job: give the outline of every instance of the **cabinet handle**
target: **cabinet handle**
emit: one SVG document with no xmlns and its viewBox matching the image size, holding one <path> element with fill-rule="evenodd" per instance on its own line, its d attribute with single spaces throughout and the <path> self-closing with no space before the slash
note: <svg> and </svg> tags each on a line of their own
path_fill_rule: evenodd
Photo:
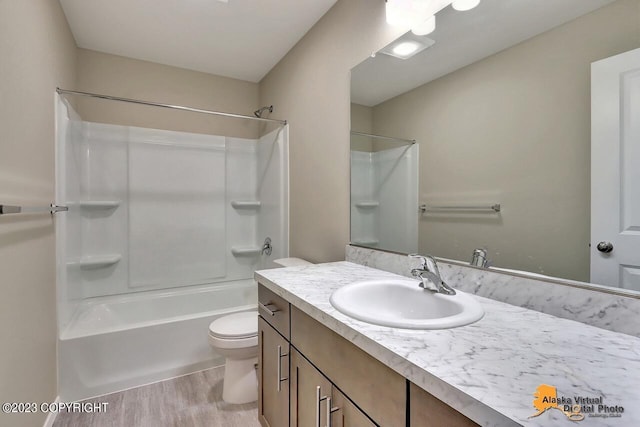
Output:
<svg viewBox="0 0 640 427">
<path fill-rule="evenodd" d="M 337 411 L 341 409 L 338 407 L 332 407 L 332 399 L 331 397 L 327 397 L 326 409 L 327 427 L 332 427 L 332 423 L 331 414 Z"/>
<path fill-rule="evenodd" d="M 321 403 L 323 400 L 327 399 L 327 396 L 321 397 L 321 387 L 317 385 L 316 390 L 316 427 L 320 427 L 321 419 L 321 413 L 320 409 Z"/>
<path fill-rule="evenodd" d="M 282 388 L 281 383 L 288 380 L 288 376 L 287 378 L 282 378 L 282 374 L 281 361 L 282 357 L 284 357 L 288 356 L 288 353 L 282 353 L 282 348 L 279 344 L 277 347 L 277 364 L 278 362 L 277 371 L 277 391 L 280 392 Z"/>
<path fill-rule="evenodd" d="M 321 396 L 321 387 L 317 385 L 316 390 L 316 427 L 320 427 L 321 419 L 321 402 L 326 400 L 326 414 L 327 422 L 326 427 L 331 427 L 332 424 L 331 419 L 331 414 L 339 410 L 340 408 L 331 406 L 332 398 L 329 396 Z"/>
<path fill-rule="evenodd" d="M 263 304 L 262 302 L 258 302 L 259 307 L 263 309 L 268 314 L 271 316 L 274 316 L 276 312 L 277 312 L 281 311 L 278 307 L 271 303 Z"/>
</svg>

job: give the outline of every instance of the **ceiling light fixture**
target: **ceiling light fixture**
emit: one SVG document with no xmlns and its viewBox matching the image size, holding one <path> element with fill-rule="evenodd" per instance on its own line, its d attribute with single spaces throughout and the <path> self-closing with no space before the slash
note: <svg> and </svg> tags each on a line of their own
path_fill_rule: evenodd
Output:
<svg viewBox="0 0 640 427">
<path fill-rule="evenodd" d="M 428 18 L 421 23 L 417 24 L 412 27 L 412 32 L 417 35 L 421 36 L 423 35 L 427 35 L 435 31 L 436 25 L 436 18 L 434 14 Z"/>
<path fill-rule="evenodd" d="M 435 41 L 426 37 L 420 37 L 416 36 L 411 33 L 407 33 L 402 37 L 383 48 L 379 52 L 396 58 L 405 60 L 412 57 L 435 44 Z"/>
<path fill-rule="evenodd" d="M 426 35 L 431 33 L 436 29 L 435 14 L 452 3 L 453 8 L 460 11 L 470 10 L 479 4 L 481 0 L 386 0 L 386 20 L 389 25 L 408 28 L 416 35 Z"/>
<path fill-rule="evenodd" d="M 406 57 L 416 52 L 420 47 L 418 43 L 411 41 L 406 41 L 408 42 L 403 42 L 393 47 L 392 52 L 399 56 Z"/>
<path fill-rule="evenodd" d="M 454 9 L 458 11 L 467 11 L 472 9 L 478 6 L 480 2 L 480 0 L 454 0 L 452 3 L 453 10 Z"/>
</svg>

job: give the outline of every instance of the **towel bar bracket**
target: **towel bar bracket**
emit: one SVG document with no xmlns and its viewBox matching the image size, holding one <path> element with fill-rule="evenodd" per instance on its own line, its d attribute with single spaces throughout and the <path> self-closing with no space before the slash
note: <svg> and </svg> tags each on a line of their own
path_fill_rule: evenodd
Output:
<svg viewBox="0 0 640 427">
<path fill-rule="evenodd" d="M 26 207 L 11 205 L 0 204 L 0 215 L 13 214 L 36 213 L 49 213 L 53 214 L 59 212 L 63 212 L 68 211 L 68 207 L 54 204 L 44 207 Z"/>
</svg>

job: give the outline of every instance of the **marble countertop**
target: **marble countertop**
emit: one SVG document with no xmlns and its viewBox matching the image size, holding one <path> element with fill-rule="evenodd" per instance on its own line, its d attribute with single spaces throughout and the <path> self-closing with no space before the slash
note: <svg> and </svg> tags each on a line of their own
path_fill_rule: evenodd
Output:
<svg viewBox="0 0 640 427">
<path fill-rule="evenodd" d="M 255 276 L 258 281 L 303 311 L 414 383 L 473 420 L 483 426 L 559 426 L 566 425 L 603 426 L 625 426 L 640 425 L 640 339 L 481 297 L 475 296 L 485 310 L 485 316 L 474 324 L 447 330 L 406 330 L 373 325 L 343 315 L 331 306 L 329 299 L 332 292 L 345 285 L 362 280 L 405 277 L 347 262 L 257 271 Z M 622 406 L 624 410 L 620 417 L 591 416 L 584 410 L 585 419 L 579 422 L 571 421 L 559 410 L 551 409 L 533 419 L 529 417 L 537 412 L 533 405 L 534 393 L 543 384 L 555 386 L 558 397 L 574 398 L 578 396 L 602 399 L 602 403 L 611 407 Z"/>
</svg>

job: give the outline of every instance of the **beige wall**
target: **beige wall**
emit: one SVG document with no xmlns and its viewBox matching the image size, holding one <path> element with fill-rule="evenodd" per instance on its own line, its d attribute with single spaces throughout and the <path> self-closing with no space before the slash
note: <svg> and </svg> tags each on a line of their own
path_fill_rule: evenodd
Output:
<svg viewBox="0 0 640 427">
<path fill-rule="evenodd" d="M 351 130 L 366 133 L 371 133 L 373 129 L 373 109 L 374 108 L 358 104 L 352 103 L 351 106 Z"/>
<path fill-rule="evenodd" d="M 350 69 L 369 55 L 397 37 L 400 33 L 385 24 L 383 0 L 340 0 L 278 64 L 260 83 L 260 100 L 262 104 L 273 104 L 276 109 L 272 117 L 287 119 L 290 123 L 291 254 L 316 262 L 344 260 L 344 245 L 349 242 L 349 193 Z"/>
<path fill-rule="evenodd" d="M 620 0 L 615 3 L 379 105 L 374 108 L 374 132 L 415 139 L 421 144 L 420 179 L 420 200 L 433 203 L 502 202 L 503 215 L 425 215 L 420 222 L 420 251 L 454 259 L 469 260 L 474 247 L 487 246 L 495 265 L 544 273 L 554 276 L 589 281 L 590 189 L 590 63 L 640 46 L 640 2 L 636 0 Z"/>
<path fill-rule="evenodd" d="M 211 110 L 251 115 L 259 106 L 258 84 L 174 67 L 87 50 L 78 49 L 78 90 L 129 98 L 181 105 Z M 86 98 L 77 98 L 78 111 L 84 120 L 152 128 L 250 138 L 258 138 L 258 128 L 256 122 L 242 119 L 226 118 L 159 108 Z"/>
<path fill-rule="evenodd" d="M 0 0 L 0 128 L 2 132 L 0 143 L 0 203 L 11 203 L 28 205 L 47 205 L 54 200 L 54 91 L 57 85 L 74 88 L 76 47 L 58 2 L 49 0 Z M 47 215 L 0 217 L 0 336 L 2 340 L 0 355 L 0 402 L 49 402 L 56 398 L 56 343 L 54 239 L 52 218 Z M 0 425 L 17 427 L 26 426 L 42 426 L 46 415 L 38 413 L 33 415 L 0 414 Z"/>
<path fill-rule="evenodd" d="M 371 134 L 373 131 L 373 108 L 367 106 L 351 103 L 351 120 L 350 125 L 352 131 Z M 351 135 L 351 149 L 357 151 L 371 152 L 373 149 L 373 143 L 372 138 L 359 135 Z"/>
</svg>

